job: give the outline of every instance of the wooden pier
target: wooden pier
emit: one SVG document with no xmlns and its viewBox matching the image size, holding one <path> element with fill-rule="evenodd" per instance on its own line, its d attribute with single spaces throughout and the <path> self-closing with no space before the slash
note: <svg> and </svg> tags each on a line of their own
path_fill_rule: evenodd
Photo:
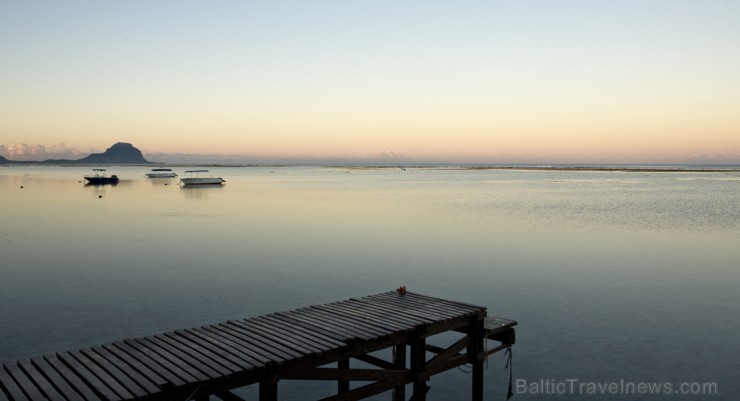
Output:
<svg viewBox="0 0 740 401">
<path fill-rule="evenodd" d="M 426 382 L 433 375 L 466 364 L 472 365 L 472 400 L 483 400 L 483 365 L 487 355 L 510 347 L 515 341 L 513 320 L 485 317 L 487 308 L 408 292 L 403 288 L 396 291 L 206 326 L 175 331 L 6 363 L 0 368 L 0 401 L 100 401 L 133 400 L 202 401 L 206 400 L 241 401 L 233 390 L 250 385 L 259 385 L 259 401 L 273 401 L 278 399 L 280 380 L 312 380 L 337 382 L 337 393 L 323 400 L 357 400 L 388 391 L 393 401 L 407 400 L 424 401 L 428 390 Z M 456 342 L 444 347 L 432 345 L 429 337 L 455 331 Z M 386 349 L 389 360 L 370 354 Z M 486 348 L 486 339 L 496 340 L 496 347 Z M 411 384 L 410 399 L 406 393 L 406 384 Z"/>
</svg>

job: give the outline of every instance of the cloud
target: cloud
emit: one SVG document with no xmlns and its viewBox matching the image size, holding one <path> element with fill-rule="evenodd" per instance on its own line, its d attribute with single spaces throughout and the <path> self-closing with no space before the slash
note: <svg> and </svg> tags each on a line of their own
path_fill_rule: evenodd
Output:
<svg viewBox="0 0 740 401">
<path fill-rule="evenodd" d="M 689 155 L 687 162 L 690 163 L 697 163 L 718 164 L 722 163 L 733 164 L 740 162 L 740 154 L 735 153 L 731 153 L 723 151 L 718 152 L 696 153 Z"/>
<path fill-rule="evenodd" d="M 385 150 L 379 154 L 380 158 L 385 159 L 403 159 L 404 157 L 405 156 L 401 153 L 393 150 Z"/>
<path fill-rule="evenodd" d="M 48 146 L 40 144 L 0 144 L 0 155 L 12 160 L 25 161 L 36 160 L 59 159 L 78 159 L 85 156 L 90 153 L 84 153 L 77 149 L 72 147 L 68 147 L 65 143 L 60 142 L 56 144 Z"/>
</svg>

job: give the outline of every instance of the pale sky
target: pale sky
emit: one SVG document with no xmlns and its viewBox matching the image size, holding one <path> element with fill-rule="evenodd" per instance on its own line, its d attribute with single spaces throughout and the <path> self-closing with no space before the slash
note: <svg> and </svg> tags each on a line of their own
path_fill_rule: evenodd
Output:
<svg viewBox="0 0 740 401">
<path fill-rule="evenodd" d="M 262 160 L 272 158 L 387 158 L 498 163 L 527 162 L 624 163 L 740 163 L 740 1 L 729 0 L 351 1 L 0 1 L 0 154 L 12 159 L 45 159 L 104 150 L 116 142 L 129 142 L 147 154 L 196 154 L 241 156 Z"/>
</svg>

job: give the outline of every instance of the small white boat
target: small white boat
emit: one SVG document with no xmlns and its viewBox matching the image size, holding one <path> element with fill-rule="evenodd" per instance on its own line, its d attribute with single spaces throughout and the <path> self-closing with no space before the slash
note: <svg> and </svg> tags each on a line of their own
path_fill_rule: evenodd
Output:
<svg viewBox="0 0 740 401">
<path fill-rule="evenodd" d="M 184 172 L 191 174 L 191 176 L 186 178 L 181 178 L 180 181 L 184 186 L 205 185 L 220 185 L 226 182 L 222 177 L 212 177 L 214 176 L 204 177 L 200 175 L 203 173 L 207 173 L 209 170 L 190 170 Z"/>
<path fill-rule="evenodd" d="M 172 171 L 171 169 L 167 168 L 154 168 L 148 173 L 144 175 L 148 178 L 168 178 L 177 177 L 177 174 Z"/>
</svg>

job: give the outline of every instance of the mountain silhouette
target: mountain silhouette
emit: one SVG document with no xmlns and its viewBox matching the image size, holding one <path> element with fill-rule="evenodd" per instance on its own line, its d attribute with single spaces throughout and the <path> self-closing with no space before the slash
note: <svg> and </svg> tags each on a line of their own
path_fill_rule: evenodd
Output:
<svg viewBox="0 0 740 401">
<path fill-rule="evenodd" d="M 118 142 L 102 153 L 95 153 L 81 159 L 76 160 L 60 159 L 52 159 L 41 161 L 20 161 L 10 160 L 0 155 L 0 164 L 39 164 L 64 165 L 87 164 L 158 164 L 156 163 L 147 161 L 143 156 L 141 151 L 129 143 Z"/>
<path fill-rule="evenodd" d="M 102 153 L 95 153 L 81 159 L 76 160 L 56 159 L 45 160 L 37 163 L 48 164 L 155 164 L 146 160 L 143 156 L 140 150 L 135 147 L 130 143 L 118 142 Z"/>
<path fill-rule="evenodd" d="M 130 143 L 118 142 L 106 150 L 105 152 L 92 154 L 82 159 L 77 160 L 77 163 L 94 164 L 146 164 L 150 163 L 143 156 L 140 150 L 136 148 Z"/>
</svg>

